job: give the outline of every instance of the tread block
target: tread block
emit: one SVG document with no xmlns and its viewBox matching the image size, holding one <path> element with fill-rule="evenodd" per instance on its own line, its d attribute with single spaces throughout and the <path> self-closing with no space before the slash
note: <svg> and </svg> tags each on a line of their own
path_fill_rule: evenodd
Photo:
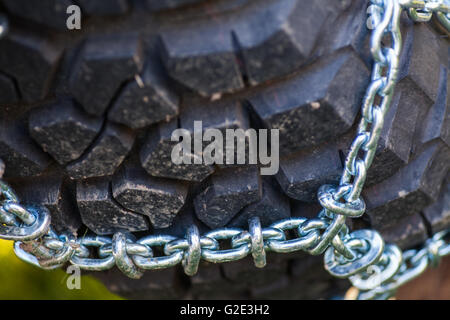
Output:
<svg viewBox="0 0 450 320">
<path fill-rule="evenodd" d="M 63 165 L 80 157 L 85 150 L 97 135 L 102 126 L 103 120 L 100 118 L 96 118 L 88 115 L 83 112 L 69 99 L 60 99 L 32 111 L 29 118 L 29 130 L 32 137 L 38 144 L 58 162 Z"/>
<path fill-rule="evenodd" d="M 234 52 L 230 30 L 222 27 L 210 20 L 205 22 L 197 22 L 194 24 L 184 26 L 182 30 L 172 31 L 167 31 L 161 35 L 162 51 L 162 59 L 168 72 L 171 77 L 188 88 L 203 96 L 211 96 L 218 93 L 227 93 L 242 89 L 244 85 L 237 61 Z"/>
<path fill-rule="evenodd" d="M 0 69 L 7 74 L 15 79 L 21 94 L 22 99 L 26 102 L 32 102 L 42 99 L 46 94 L 52 80 L 54 72 L 57 66 L 60 52 L 54 48 L 45 40 L 29 34 L 24 34 L 11 30 L 0 43 Z"/>
<path fill-rule="evenodd" d="M 450 226 L 450 179 L 448 179 L 442 190 L 438 200 L 427 207 L 423 211 L 424 217 L 426 218 L 430 225 L 433 233 L 435 233 L 445 229 Z"/>
<path fill-rule="evenodd" d="M 75 201 L 71 197 L 73 191 L 69 186 L 65 184 L 61 177 L 49 176 L 51 177 L 37 177 L 30 180 L 19 180 L 11 184 L 17 193 L 23 203 L 38 204 L 45 206 L 50 211 L 51 217 L 51 226 L 58 232 L 69 232 L 75 235 L 81 224 L 81 218 L 76 207 Z"/>
<path fill-rule="evenodd" d="M 281 286 L 274 286 L 262 287 L 254 290 L 254 298 L 270 298 L 274 299 L 278 298 L 287 297 L 290 299 L 329 299 L 336 295 L 340 296 L 349 288 L 348 280 L 335 278 L 328 273 L 323 267 L 323 259 L 319 256 L 310 256 L 308 255 L 294 260 L 290 263 L 291 277 L 289 276 L 287 285 Z M 298 288 L 308 288 L 308 290 L 298 290 Z"/>
<path fill-rule="evenodd" d="M 0 103 L 3 104 L 15 103 L 19 100 L 19 96 L 16 87 L 12 78 L 6 75 L 2 74 L 0 74 Z"/>
<path fill-rule="evenodd" d="M 49 27 L 61 30 L 67 30 L 66 23 L 67 16 L 66 11 L 67 7 L 75 3 L 70 0 L 42 0 L 38 1 L 16 0 L 2 0 L 2 3 L 8 11 L 17 16 Z"/>
<path fill-rule="evenodd" d="M 136 76 L 136 78 L 124 87 L 108 114 L 110 120 L 124 124 L 132 128 L 140 128 L 163 120 L 167 120 L 178 114 L 178 110 L 179 98 L 170 87 L 169 83 L 157 61 L 150 59 L 144 69 L 142 76 Z"/>
<path fill-rule="evenodd" d="M 152 11 L 159 11 L 164 10 L 171 9 L 188 5 L 200 3 L 206 1 L 204 0 L 146 0 L 146 4 L 148 8 Z"/>
<path fill-rule="evenodd" d="M 249 204 L 260 200 L 262 196 L 261 180 L 258 167 L 251 167 L 228 168 L 218 171 L 208 179 L 207 186 L 204 191 L 197 195 L 194 200 L 194 204 L 197 217 L 204 223 L 211 228 L 223 227 L 244 207 Z"/>
<path fill-rule="evenodd" d="M 425 193 L 434 201 L 436 201 L 440 193 L 443 182 L 450 168 L 450 149 L 439 141 L 435 143 L 438 145 L 436 152 L 434 152 L 433 144 L 430 144 L 429 149 L 425 148 L 423 152 L 427 152 L 427 150 L 431 150 L 433 154 L 430 160 L 429 164 L 424 173 L 424 178 L 422 182 L 422 186 Z"/>
<path fill-rule="evenodd" d="M 418 213 L 436 199 L 439 193 L 440 187 L 450 164 L 448 160 L 450 156 L 450 152 L 448 148 L 439 143 L 435 143 L 427 146 L 417 158 L 413 160 L 406 166 L 400 169 L 395 175 L 384 181 L 363 191 L 363 195 L 367 206 L 367 213 L 370 218 L 373 227 L 378 228 L 388 228 L 401 218 L 413 214 Z"/>
<path fill-rule="evenodd" d="M 373 163 L 367 174 L 366 185 L 369 186 L 376 184 L 386 179 L 396 173 L 400 168 L 408 163 L 413 146 L 413 140 L 415 133 L 415 128 L 419 113 L 419 107 L 428 108 L 431 101 L 420 91 L 415 90 L 416 86 L 406 79 L 396 86 L 395 95 L 385 119 Z"/>
<path fill-rule="evenodd" d="M 369 80 L 369 73 L 363 62 L 352 52 L 344 51 L 320 61 L 293 78 L 274 86 L 262 93 L 250 97 L 249 102 L 261 123 L 268 129 L 280 129 L 280 152 L 291 152 L 314 145 L 342 134 L 351 127 L 359 110 L 362 97 Z"/>
<path fill-rule="evenodd" d="M 79 4 L 85 14 L 89 15 L 100 16 L 105 16 L 125 14 L 129 9 L 129 5 L 127 0 L 111 0 L 107 1 L 99 0 L 76 0 L 77 4 Z"/>
<path fill-rule="evenodd" d="M 202 129 L 215 128 L 225 132 L 225 129 L 234 129 L 241 128 L 245 130 L 250 127 L 248 117 L 243 108 L 240 102 L 235 101 L 233 102 L 205 103 L 199 104 L 198 102 L 195 104 L 189 105 L 189 107 L 182 110 L 180 114 L 180 123 L 181 127 L 187 130 L 192 134 L 194 133 L 194 121 L 202 121 Z"/>
<path fill-rule="evenodd" d="M 215 94 L 230 93 L 245 87 L 244 79 L 253 85 L 282 76 L 289 74 L 306 60 L 312 51 L 322 25 L 336 6 L 324 1 L 309 2 L 292 0 L 269 1 L 263 6 L 256 4 L 250 4 L 241 10 L 238 10 L 232 18 L 225 15 L 212 15 L 215 19 L 204 19 L 183 25 L 183 30 L 169 31 L 164 32 L 161 36 L 163 51 L 163 60 L 171 77 L 202 96 L 211 96 Z M 263 24 L 265 28 L 253 28 Z M 207 9 L 205 15 L 209 18 L 210 14 Z M 311 14 L 304 16 L 305 10 Z M 309 30 L 304 32 L 299 30 Z"/>
<path fill-rule="evenodd" d="M 199 105 L 197 101 L 197 104 L 189 105 L 189 108 L 183 109 L 180 115 L 180 123 L 181 127 L 189 131 L 192 137 L 194 137 L 194 121 L 202 121 L 202 134 L 204 134 L 206 129 L 217 129 L 221 131 L 223 135 L 223 140 L 224 148 L 227 146 L 226 131 L 228 129 L 243 129 L 244 131 L 250 128 L 249 118 L 242 105 L 240 102 L 232 102 L 205 104 Z M 224 149 L 222 164 L 215 164 L 220 168 L 233 165 L 226 164 L 226 150 Z M 245 142 L 245 163 L 248 164 L 248 157 L 249 151 L 248 142 Z M 234 163 L 237 164 L 237 145 L 235 140 L 234 145 Z M 203 141 L 203 149 L 212 142 L 209 141 Z"/>
<path fill-rule="evenodd" d="M 317 200 L 317 191 L 320 186 L 325 183 L 334 184 L 339 181 L 343 169 L 338 150 L 334 145 L 325 145 L 309 149 L 305 152 L 301 151 L 281 159 L 280 162 L 280 169 L 276 176 L 277 181 L 288 196 L 297 200 L 312 202 Z"/>
<path fill-rule="evenodd" d="M 301 252 L 301 256 L 295 258 L 292 262 L 290 266 L 291 273 L 294 277 L 299 278 L 307 276 L 307 274 L 312 271 L 311 270 L 320 265 L 323 260 L 319 258 L 321 257 L 310 255 L 304 252 Z"/>
<path fill-rule="evenodd" d="M 395 225 L 388 228 L 384 228 L 380 230 L 380 232 L 384 239 L 386 243 L 394 243 L 402 249 L 408 249 L 421 244 L 425 242 L 428 237 L 426 227 L 420 214 L 415 214 L 399 220 Z"/>
<path fill-rule="evenodd" d="M 155 0 L 146 0 L 146 8 L 150 11 L 160 13 L 166 17 L 170 18 L 173 21 L 190 21 L 204 19 L 205 17 L 213 17 L 216 19 L 220 18 L 223 14 L 234 12 L 235 14 L 238 10 L 246 8 L 244 7 L 252 1 L 250 0 L 216 0 L 212 1 L 200 0 L 182 0 L 179 2 L 182 6 L 178 7 L 174 6 L 173 7 L 165 6 L 163 1 Z M 184 5 L 183 6 L 184 1 L 191 2 Z"/>
<path fill-rule="evenodd" d="M 87 112 L 94 115 L 102 115 L 105 111 L 121 84 L 130 79 L 141 71 L 144 57 L 140 41 L 135 35 L 119 35 L 89 38 L 83 45 L 73 65 L 71 74 L 69 78 L 69 89 L 71 93 Z"/>
<path fill-rule="evenodd" d="M 323 267 L 323 259 L 317 259 L 314 264 L 310 263 L 307 272 L 301 275 L 285 275 L 276 281 L 267 283 L 250 289 L 250 294 L 253 299 L 293 299 L 297 300 L 302 299 L 328 299 L 332 298 L 333 294 L 342 294 L 348 287 L 348 279 L 347 281 L 340 279 L 332 279 L 332 277 Z M 304 263 L 306 259 L 315 257 L 305 257 L 298 263 Z M 294 260 L 290 265 L 294 265 L 298 260 Z M 297 288 L 308 288 L 308 290 L 300 290 Z"/>
<path fill-rule="evenodd" d="M 424 124 L 422 128 L 420 142 L 425 143 L 434 139 L 439 138 L 450 147 L 450 91 L 450 82 L 448 82 L 449 73 L 450 73 L 448 69 L 441 65 L 440 79 L 438 95 L 435 103 L 431 107 L 426 116 Z"/>
<path fill-rule="evenodd" d="M 4 174 L 5 170 L 5 165 L 2 159 L 0 162 L 0 178 L 2 178 Z"/>
<path fill-rule="evenodd" d="M 37 175 L 46 169 L 49 165 L 51 160 L 35 143 L 28 135 L 25 125 L 17 121 L 13 122 L 6 119 L 0 119 L 0 158 L 4 161 L 6 168 L 5 177 L 30 176 Z"/>
<path fill-rule="evenodd" d="M 424 24 L 413 24 L 408 21 L 408 25 L 403 28 L 404 32 L 404 47 L 400 61 L 400 67 L 399 80 L 405 77 L 416 83 L 417 87 L 424 91 L 433 102 L 437 99 L 439 92 L 440 71 L 441 60 L 439 55 L 440 49 L 440 40 L 437 34 L 432 31 L 430 27 Z"/>
<path fill-rule="evenodd" d="M 175 268 L 171 268 L 159 270 L 151 270 L 151 272 L 144 272 L 144 275 L 138 281 L 124 276 L 122 272 L 116 268 L 115 268 L 102 272 L 97 272 L 95 275 L 110 291 L 128 299 L 181 299 L 184 292 L 184 289 L 179 280 L 179 269 Z"/>
<path fill-rule="evenodd" d="M 149 229 L 149 225 L 144 216 L 126 210 L 119 206 L 114 200 L 110 191 L 110 184 L 106 178 L 95 178 L 90 180 L 78 181 L 77 186 L 77 202 L 83 223 L 91 230 L 97 234 L 103 235 L 110 234 L 120 230 L 132 231 L 144 231 Z"/>
<path fill-rule="evenodd" d="M 246 298 L 243 288 L 230 281 L 222 276 L 221 265 L 211 263 L 203 262 L 199 267 L 197 274 L 191 277 L 190 278 L 191 284 L 189 292 L 193 297 L 195 299 L 229 299 L 231 295 L 234 297 Z M 222 288 L 219 290 L 216 288 Z"/>
<path fill-rule="evenodd" d="M 194 164 L 193 161 L 197 156 L 192 153 L 192 164 L 182 164 L 178 165 L 172 162 L 171 155 L 173 147 L 179 142 L 170 140 L 173 131 L 178 128 L 177 119 L 174 119 L 166 123 L 160 123 L 150 129 L 144 144 L 141 149 L 140 156 L 141 164 L 146 171 L 152 176 L 177 179 L 191 181 L 201 181 L 214 172 L 214 167 L 201 164 Z"/>
<path fill-rule="evenodd" d="M 267 182 L 263 180 L 262 185 L 262 198 L 258 201 L 249 205 L 242 210 L 236 217 L 232 219 L 228 225 L 231 227 L 235 227 L 248 229 L 248 221 L 251 217 L 258 216 L 263 227 L 268 226 L 276 221 L 288 218 L 291 216 L 289 200 L 278 190 Z"/>
<path fill-rule="evenodd" d="M 348 47 L 352 48 L 364 61 L 369 68 L 372 64 L 372 57 L 370 53 L 370 32 L 365 23 L 361 22 L 367 20 L 367 4 L 363 1 L 344 1 L 339 3 L 335 3 L 333 12 L 329 14 L 329 18 L 326 21 L 317 44 L 317 48 L 313 54 L 319 56 L 329 54 L 343 48 Z M 330 2 L 325 5 L 329 6 Z"/>
<path fill-rule="evenodd" d="M 319 202 L 305 202 L 293 200 L 291 200 L 291 215 L 294 217 L 305 217 L 309 219 L 311 219 L 316 218 L 319 212 L 323 209 Z"/>
<path fill-rule="evenodd" d="M 114 177 L 112 181 L 112 192 L 115 199 L 124 207 L 129 210 L 146 215 L 150 218 L 153 228 L 164 228 L 169 227 L 185 202 L 187 194 L 188 188 L 185 183 L 171 180 L 151 177 L 139 166 L 124 165 Z"/>
<path fill-rule="evenodd" d="M 177 214 L 173 220 L 172 224 L 168 228 L 154 229 L 154 234 L 163 234 L 161 235 L 169 234 L 181 238 L 185 237 L 188 229 L 192 224 L 198 227 L 200 234 L 203 234 L 211 230 L 199 220 L 197 219 L 192 202 L 191 198 L 189 196 L 185 202 L 186 203 Z"/>
<path fill-rule="evenodd" d="M 279 280 L 281 277 L 285 276 L 288 270 L 288 261 L 274 261 L 272 254 L 266 255 L 267 260 L 267 264 L 263 269 L 256 268 L 251 255 L 243 259 L 221 265 L 225 278 L 231 281 L 235 286 L 248 287 L 256 287 Z"/>
<path fill-rule="evenodd" d="M 90 177 L 94 177 L 112 175 L 123 161 L 132 147 L 134 142 L 134 133 L 126 127 L 110 123 L 107 123 L 105 127 L 99 136 L 80 158 L 68 164 L 66 170 L 71 177 L 77 179 L 82 179 Z"/>
<path fill-rule="evenodd" d="M 276 299 L 280 297 L 280 293 L 285 292 L 291 283 L 292 283 L 290 277 L 287 275 L 285 275 L 277 281 L 268 284 L 264 284 L 260 286 L 256 287 L 250 287 L 250 295 L 252 299 Z M 291 299 L 296 299 L 290 294 L 287 295 Z"/>
<path fill-rule="evenodd" d="M 250 84 L 255 85 L 277 77 L 289 74 L 305 62 L 312 50 L 322 26 L 331 10 L 323 1 L 304 1 L 283 0 L 279 1 L 273 1 L 264 6 L 260 6 L 246 19 L 239 20 L 233 28 L 236 44 L 242 56 L 246 75 Z M 265 27 L 255 31 L 254 26 L 258 25 Z M 309 30 L 304 33 L 300 30 Z"/>
</svg>

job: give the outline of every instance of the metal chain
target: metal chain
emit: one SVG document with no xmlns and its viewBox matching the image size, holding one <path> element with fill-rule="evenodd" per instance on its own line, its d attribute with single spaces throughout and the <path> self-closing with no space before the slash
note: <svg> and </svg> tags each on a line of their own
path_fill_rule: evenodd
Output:
<svg viewBox="0 0 450 320">
<path fill-rule="evenodd" d="M 288 253 L 301 250 L 314 255 L 324 254 L 325 268 L 334 276 L 349 279 L 358 290 L 358 298 L 365 299 L 389 298 L 399 286 L 420 274 L 429 265 L 436 265 L 441 257 L 450 254 L 449 230 L 438 233 L 426 242 L 422 249 L 403 252 L 395 245 L 385 245 L 381 236 L 374 230 L 358 230 L 350 233 L 345 223 L 347 217 L 359 217 L 365 213 L 365 203 L 360 196 L 368 170 L 373 160 L 385 117 L 390 105 L 399 70 L 399 60 L 402 43 L 399 22 L 402 11 L 407 10 L 410 17 L 416 21 L 429 21 L 434 13 L 445 28 L 450 29 L 449 16 L 450 8 L 448 0 L 371 0 L 369 27 L 373 29 L 371 40 L 371 52 L 374 62 L 371 80 L 362 104 L 362 117 L 357 134 L 349 150 L 339 186 L 323 185 L 318 192 L 318 199 L 323 208 L 315 219 L 292 218 L 279 221 L 266 228 L 262 228 L 258 217 L 250 218 L 248 231 L 235 228 L 220 228 L 201 235 L 196 225 L 190 226 L 184 239 L 168 235 L 149 235 L 137 240 L 130 233 L 116 232 L 113 237 L 88 235 L 77 239 L 68 233 L 59 235 L 50 227 L 50 214 L 44 206 L 22 206 L 14 190 L 1 180 L 4 166 L 0 159 L 0 238 L 15 241 L 14 250 L 19 258 L 44 269 L 58 268 L 69 262 L 84 270 L 99 271 L 116 267 L 131 278 L 140 278 L 145 270 L 168 268 L 181 263 L 187 275 L 192 276 L 197 272 L 201 260 L 217 263 L 239 260 L 251 254 L 257 268 L 266 266 L 266 252 Z M 227 249 L 222 248 L 225 241 L 229 243 Z"/>
<path fill-rule="evenodd" d="M 436 233 L 432 238 L 428 239 L 421 249 L 416 249 L 408 250 L 402 253 L 396 245 L 387 245 L 385 251 L 377 264 L 372 265 L 368 270 L 357 275 L 350 277 L 350 281 L 357 290 L 355 298 L 363 300 L 382 299 L 392 298 L 399 287 L 415 278 L 424 272 L 429 266 L 436 267 L 439 263 L 442 257 L 450 255 L 450 229 L 447 230 Z"/>
<path fill-rule="evenodd" d="M 442 25 L 450 32 L 450 2 L 447 0 L 399 0 L 400 5 L 407 10 L 409 16 L 413 21 L 418 22 L 429 22 L 434 14 Z"/>
</svg>

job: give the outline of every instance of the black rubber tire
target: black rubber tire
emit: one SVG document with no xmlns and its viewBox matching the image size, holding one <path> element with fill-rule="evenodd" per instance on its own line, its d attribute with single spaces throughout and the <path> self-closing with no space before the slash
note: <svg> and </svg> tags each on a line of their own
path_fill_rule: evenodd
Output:
<svg viewBox="0 0 450 320">
<path fill-rule="evenodd" d="M 348 147 L 355 133 L 362 98 L 370 78 L 369 34 L 365 24 L 367 3 L 363 1 L 251 0 L 0 0 L 0 7 L 10 20 L 9 34 L 0 41 L 0 155 L 6 165 L 6 179 L 26 202 L 45 204 L 52 213 L 52 226 L 59 232 L 111 234 L 118 229 L 139 234 L 168 233 L 183 237 L 190 223 L 197 224 L 202 232 L 222 226 L 246 227 L 248 217 L 259 215 L 264 226 L 290 216 L 315 216 L 318 211 L 316 192 L 321 183 L 337 183 Z M 450 160 L 449 45 L 448 34 L 430 24 L 414 24 L 404 15 L 402 19 L 403 49 L 400 78 L 363 194 L 367 204 L 367 215 L 349 222 L 353 229 L 366 227 L 378 229 L 386 239 L 408 249 L 422 242 L 431 234 L 450 226 Z M 146 273 L 142 280 L 130 280 L 115 270 L 97 274 L 113 291 L 131 298 L 329 298 L 345 289 L 348 282 L 333 279 L 322 269 L 322 258 L 298 254 L 269 254 L 267 268 L 257 270 L 250 259 L 219 265 L 203 263 L 195 277 L 185 277 L 181 267 Z M 181 127 L 193 131 L 193 120 L 202 120 L 204 128 L 278 128 L 280 132 L 280 170 L 275 177 L 261 177 L 256 166 L 232 166 L 174 165 L 170 160 L 172 130 Z M 65 7 L 78 4 L 83 12 L 81 30 L 67 31 Z"/>
</svg>

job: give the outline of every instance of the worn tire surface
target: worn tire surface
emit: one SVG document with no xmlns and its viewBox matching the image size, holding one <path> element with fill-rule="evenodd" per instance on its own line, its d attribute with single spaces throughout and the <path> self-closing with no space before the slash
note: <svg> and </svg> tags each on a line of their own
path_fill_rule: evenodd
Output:
<svg viewBox="0 0 450 320">
<path fill-rule="evenodd" d="M 0 42 L 0 156 L 6 164 L 6 179 L 18 192 L 24 201 L 43 204 L 51 210 L 53 227 L 60 232 L 110 234 L 117 230 L 136 232 L 138 236 L 150 233 L 168 233 L 181 236 L 192 222 L 202 231 L 223 226 L 246 227 L 248 217 L 258 215 L 265 226 L 277 220 L 292 216 L 314 217 L 317 213 L 316 190 L 322 183 L 336 183 L 342 170 L 342 163 L 358 122 L 360 105 L 370 74 L 369 33 L 365 26 L 367 2 L 363 1 L 252 0 L 0 0 L 0 8 L 10 19 L 10 32 Z M 349 222 L 353 229 L 368 227 L 378 229 L 387 240 L 407 249 L 421 243 L 429 234 L 450 226 L 450 176 L 449 47 L 448 36 L 432 24 L 413 24 L 406 15 L 402 17 L 403 50 L 400 78 L 363 194 L 367 204 L 367 214 Z M 298 254 L 269 254 L 267 268 L 257 270 L 250 259 L 218 265 L 202 263 L 196 276 L 184 276 L 181 267 L 146 273 L 141 280 L 130 280 L 115 270 L 97 274 L 110 289 L 126 297 L 141 298 L 330 298 L 346 289 L 347 282 L 334 280 L 322 269 L 322 258 Z M 193 120 L 202 120 L 204 128 L 278 128 L 280 132 L 280 168 L 277 175 L 261 177 L 256 166 L 232 166 L 174 165 L 170 160 L 171 132 L 178 127 L 193 131 Z M 65 8 L 71 4 L 80 5 L 83 14 L 81 30 L 67 31 Z"/>
</svg>

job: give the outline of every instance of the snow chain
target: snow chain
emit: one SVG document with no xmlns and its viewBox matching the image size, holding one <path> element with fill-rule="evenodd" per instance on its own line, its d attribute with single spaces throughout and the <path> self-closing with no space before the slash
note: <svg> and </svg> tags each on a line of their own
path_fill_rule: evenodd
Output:
<svg viewBox="0 0 450 320">
<path fill-rule="evenodd" d="M 367 171 L 373 160 L 385 117 L 390 105 L 399 71 L 399 60 L 402 43 L 399 22 L 402 11 L 406 9 L 411 19 L 418 22 L 429 21 L 434 13 L 443 27 L 450 31 L 450 0 L 370 0 L 368 26 L 372 30 L 371 48 L 374 64 L 370 82 L 362 106 L 362 118 L 344 165 L 344 170 L 338 186 L 322 185 L 318 191 L 318 198 L 322 208 L 316 219 L 292 218 L 279 221 L 266 228 L 262 228 L 258 217 L 250 218 L 248 231 L 235 228 L 220 228 L 201 235 L 194 224 L 188 229 L 184 239 L 168 235 L 149 235 L 137 240 L 130 234 L 122 232 L 115 233 L 112 238 L 104 236 L 84 236 L 78 239 L 68 234 L 57 235 L 51 228 L 49 211 L 43 206 L 21 206 L 15 192 L 6 184 L 0 180 L 0 238 L 15 241 L 14 250 L 19 258 L 44 269 L 58 268 L 68 262 L 84 270 L 103 271 L 117 266 L 127 277 L 140 278 L 144 270 L 169 268 L 181 263 L 186 274 L 191 276 L 196 273 L 201 259 L 214 263 L 219 263 L 239 260 L 251 254 L 257 268 L 263 268 L 266 263 L 266 252 L 286 253 L 301 250 L 314 255 L 324 254 L 325 269 L 336 277 L 349 279 L 357 291 L 356 299 L 386 299 L 393 296 L 398 287 L 422 273 L 430 265 L 437 265 L 442 257 L 450 254 L 450 229 L 438 233 L 426 241 L 422 248 L 403 252 L 394 244 L 386 244 L 376 230 L 358 230 L 350 233 L 345 223 L 346 218 L 359 217 L 365 213 L 365 203 L 360 196 L 366 177 Z M 231 249 L 220 249 L 219 240 L 231 240 Z M 163 249 L 164 255 L 156 256 L 153 250 L 156 246 Z M 295 230 L 296 237 L 286 238 L 287 230 Z M 92 258 L 89 247 L 96 247 L 97 258 Z M 390 36 L 389 46 L 384 46 L 382 40 L 386 35 Z M 5 169 L 0 159 L 0 179 Z M 0 32 L 8 29 L 3 22 Z"/>
</svg>

